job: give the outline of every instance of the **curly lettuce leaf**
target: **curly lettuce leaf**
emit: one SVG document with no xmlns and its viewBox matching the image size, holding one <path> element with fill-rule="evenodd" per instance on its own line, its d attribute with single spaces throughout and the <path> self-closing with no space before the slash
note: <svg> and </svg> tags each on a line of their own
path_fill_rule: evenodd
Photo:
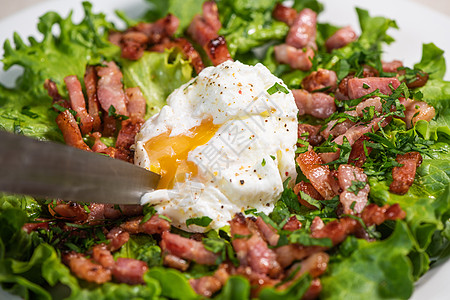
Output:
<svg viewBox="0 0 450 300">
<path fill-rule="evenodd" d="M 413 247 L 413 241 L 406 224 L 403 222 L 397 222 L 394 232 L 389 238 L 383 241 L 369 242 L 361 239 L 357 240 L 358 244 L 357 249 L 349 256 L 331 261 L 327 272 L 322 278 L 323 289 L 321 295 L 321 299 L 407 299 L 411 296 L 413 289 L 413 279 L 411 273 L 411 264 L 406 256 Z"/>
<path fill-rule="evenodd" d="M 161 266 L 161 248 L 158 246 L 156 241 L 151 236 L 147 235 L 133 235 L 120 249 L 120 250 L 114 253 L 114 258 L 116 259 L 119 257 L 129 258 L 141 260 L 147 263 L 149 267 L 157 266 Z"/>
</svg>

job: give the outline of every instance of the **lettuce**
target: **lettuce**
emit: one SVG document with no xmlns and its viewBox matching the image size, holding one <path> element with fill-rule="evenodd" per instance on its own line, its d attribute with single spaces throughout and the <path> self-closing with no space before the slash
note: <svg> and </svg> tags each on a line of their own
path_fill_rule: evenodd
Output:
<svg viewBox="0 0 450 300">
<path fill-rule="evenodd" d="M 114 253 L 114 258 L 116 259 L 119 257 L 129 258 L 141 260 L 146 262 L 149 267 L 157 266 L 161 266 L 161 250 L 157 243 L 151 236 L 147 235 L 135 235 L 131 236 L 127 243 L 124 244 L 120 249 L 120 250 Z"/>
</svg>

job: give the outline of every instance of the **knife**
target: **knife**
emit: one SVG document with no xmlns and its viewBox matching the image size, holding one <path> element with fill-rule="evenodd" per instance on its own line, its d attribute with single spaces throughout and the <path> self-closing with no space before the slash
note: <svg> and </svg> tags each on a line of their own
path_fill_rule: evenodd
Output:
<svg viewBox="0 0 450 300">
<path fill-rule="evenodd" d="M 140 199 L 142 195 L 155 189 L 160 179 L 160 175 L 126 162 L 95 153 L 89 152 L 65 145 L 52 142 L 39 141 L 31 138 L 10 133 L 0 130 L 0 191 L 12 193 L 66 200 L 67 201 L 105 203 L 116 204 L 140 204 Z"/>
</svg>

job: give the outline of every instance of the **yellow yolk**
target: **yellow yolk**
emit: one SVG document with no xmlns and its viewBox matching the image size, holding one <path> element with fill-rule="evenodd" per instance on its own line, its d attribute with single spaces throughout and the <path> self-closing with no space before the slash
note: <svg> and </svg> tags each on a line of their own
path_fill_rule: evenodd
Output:
<svg viewBox="0 0 450 300">
<path fill-rule="evenodd" d="M 161 175 L 161 178 L 157 188 L 162 189 L 172 188 L 175 182 L 182 182 L 189 178 L 197 175 L 198 169 L 195 163 L 187 160 L 189 152 L 197 147 L 205 144 L 213 137 L 220 126 L 213 124 L 212 118 L 208 118 L 203 120 L 200 125 L 192 128 L 186 134 L 174 136 L 170 136 L 171 130 L 165 132 L 152 138 L 145 143 L 145 147 L 150 161 L 150 170 Z"/>
</svg>

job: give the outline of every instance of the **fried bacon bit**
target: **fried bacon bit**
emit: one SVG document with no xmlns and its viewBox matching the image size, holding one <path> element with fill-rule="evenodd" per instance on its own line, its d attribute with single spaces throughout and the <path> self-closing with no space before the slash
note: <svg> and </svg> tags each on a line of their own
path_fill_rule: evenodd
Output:
<svg viewBox="0 0 450 300">
<path fill-rule="evenodd" d="M 299 89 L 293 89 L 292 92 L 294 96 L 296 104 L 299 110 L 299 115 L 307 114 L 322 119 L 326 119 L 336 111 L 336 105 L 334 101 L 334 98 L 327 94 L 319 92 L 315 93 L 310 93 L 305 90 Z"/>
<path fill-rule="evenodd" d="M 391 205 L 392 206 L 386 205 L 380 207 L 372 203 L 367 206 L 362 212 L 361 217 L 364 222 L 367 226 L 378 225 L 382 224 L 385 220 L 392 220 L 403 219 L 406 217 L 406 213 L 402 210 L 398 203 Z"/>
<path fill-rule="evenodd" d="M 144 33 L 148 38 L 148 42 L 151 44 L 157 44 L 161 42 L 165 39 L 174 35 L 174 34 L 178 28 L 179 24 L 179 20 L 175 15 L 169 14 L 153 23 L 140 23 L 130 29 L 130 31 L 136 31 Z"/>
<path fill-rule="evenodd" d="M 328 122 L 327 126 L 321 133 L 322 137 L 326 139 L 328 139 L 330 135 L 334 137 L 336 137 L 346 133 L 348 129 L 354 126 L 356 122 L 353 122 L 348 119 L 347 119 L 341 123 L 337 124 L 337 120 L 333 120 L 329 122 Z M 350 111 L 347 111 L 346 114 L 350 116 L 356 117 L 358 113 L 354 110 Z"/>
<path fill-rule="evenodd" d="M 279 238 L 279 236 L 274 228 L 270 225 L 264 222 L 262 218 L 258 216 L 255 222 L 256 225 L 258 229 L 267 243 L 272 246 L 276 246 L 278 242 Z"/>
<path fill-rule="evenodd" d="M 312 60 L 315 54 L 313 49 L 307 47 L 306 50 L 296 48 L 287 44 L 281 44 L 274 46 L 275 59 L 280 63 L 287 64 L 292 68 L 306 71 L 310 70 L 312 67 Z"/>
<path fill-rule="evenodd" d="M 56 118 L 56 122 L 63 135 L 64 140 L 67 145 L 80 149 L 88 151 L 92 151 L 86 144 L 81 136 L 81 132 L 76 121 L 74 117 L 69 110 L 64 110 L 66 111 L 60 113 Z"/>
<path fill-rule="evenodd" d="M 313 279 L 310 286 L 303 296 L 302 295 L 302 300 L 313 300 L 318 298 L 322 290 L 322 287 L 321 282 L 319 278 L 314 278 L 316 279 Z"/>
<path fill-rule="evenodd" d="M 111 280 L 111 270 L 107 269 L 100 265 L 95 263 L 90 260 L 86 258 L 81 254 L 73 252 L 71 252 L 62 256 L 63 261 L 77 277 L 85 280 L 89 282 L 94 282 L 100 284 L 107 282 Z"/>
<path fill-rule="evenodd" d="M 280 3 L 277 3 L 272 13 L 273 18 L 279 21 L 281 21 L 285 23 L 289 26 L 293 25 L 295 20 L 297 17 L 297 12 L 295 9 L 285 6 Z"/>
<path fill-rule="evenodd" d="M 125 94 L 123 90 L 122 77 L 123 77 L 121 71 L 115 63 L 111 61 L 112 62 L 104 62 L 102 66 L 96 67 L 97 73 L 99 77 L 97 91 L 98 99 L 100 103 L 102 108 L 105 112 L 109 112 L 110 107 L 113 106 L 117 115 L 128 116 L 128 112 L 126 106 L 126 101 Z"/>
<path fill-rule="evenodd" d="M 320 90 L 325 91 L 334 91 L 337 87 L 337 76 L 335 72 L 331 70 L 323 69 L 318 69 L 317 71 L 313 71 L 310 75 L 306 76 L 302 81 L 302 87 L 309 92 Z"/>
<path fill-rule="evenodd" d="M 93 260 L 101 265 L 106 268 L 111 268 L 114 266 L 115 262 L 110 250 L 108 250 L 106 245 L 104 244 L 97 244 L 99 245 L 95 245 L 92 249 L 92 256 Z"/>
<path fill-rule="evenodd" d="M 298 123 L 298 139 L 306 140 L 307 142 L 313 146 L 317 146 L 318 145 L 323 141 L 323 137 L 320 134 L 321 125 L 316 125 L 304 124 L 300 123 L 299 125 Z M 299 147 L 303 145 L 299 144 L 298 144 Z"/>
<path fill-rule="evenodd" d="M 327 165 L 323 165 L 323 162 L 319 155 L 312 150 L 306 152 L 299 155 L 296 160 L 303 173 L 310 181 L 313 186 L 322 197 L 326 200 L 332 199 L 339 189 L 337 183 L 331 174 L 329 167 Z"/>
<path fill-rule="evenodd" d="M 292 231 L 294 231 L 299 229 L 302 227 L 302 223 L 298 220 L 296 216 L 291 216 L 283 227 L 283 230 Z"/>
<path fill-rule="evenodd" d="M 310 209 L 316 210 L 318 208 L 316 207 L 305 200 L 301 198 L 300 191 L 301 191 L 312 197 L 314 199 L 318 200 L 322 200 L 324 199 L 321 194 L 317 191 L 311 183 L 303 182 L 305 181 L 300 181 L 299 183 L 294 186 L 294 193 L 298 195 L 298 201 L 304 206 L 305 206 Z"/>
<path fill-rule="evenodd" d="M 222 288 L 222 284 L 219 280 L 212 276 L 205 276 L 195 279 L 190 279 L 189 282 L 191 286 L 197 294 L 198 294 L 205 297 L 211 297 L 211 296 Z"/>
<path fill-rule="evenodd" d="M 313 219 L 313 220 L 310 227 L 311 232 L 316 232 L 314 231 L 320 230 L 324 228 L 325 224 L 321 218 L 317 216 Z"/>
<path fill-rule="evenodd" d="M 362 167 L 367 158 L 364 149 L 364 141 L 368 141 L 371 139 L 363 134 L 352 146 L 352 149 L 349 156 L 348 163 L 351 164 L 355 165 L 357 167 Z M 369 155 L 371 154 L 372 148 L 368 146 L 366 146 L 368 156 Z"/>
<path fill-rule="evenodd" d="M 98 153 L 102 153 L 114 158 L 115 157 L 116 149 L 112 147 L 107 147 L 100 139 L 102 135 L 98 132 L 95 132 L 89 135 L 94 138 L 94 143 L 92 147 L 92 151 Z"/>
<path fill-rule="evenodd" d="M 356 99 L 364 96 L 378 89 L 381 93 L 389 95 L 393 94 L 390 85 L 395 89 L 399 87 L 400 83 L 398 79 L 394 77 L 367 77 L 365 78 L 352 78 L 348 80 L 348 95 L 350 99 Z"/>
<path fill-rule="evenodd" d="M 189 268 L 189 262 L 174 255 L 169 254 L 165 254 L 163 260 L 163 265 L 172 268 L 177 269 L 184 272 L 185 271 Z"/>
<path fill-rule="evenodd" d="M 98 77 L 94 66 L 87 65 L 84 77 L 84 83 L 86 88 L 86 92 L 88 101 L 88 111 L 89 115 L 93 118 L 93 131 L 101 131 L 101 119 L 99 114 L 100 110 L 97 95 L 97 83 Z"/>
<path fill-rule="evenodd" d="M 333 244 L 336 245 L 344 241 L 347 236 L 353 234 L 361 225 L 354 219 L 348 217 L 344 217 L 339 220 L 332 221 L 328 223 L 321 229 L 312 232 L 311 236 L 315 238 L 330 238 Z"/>
<path fill-rule="evenodd" d="M 81 223 L 86 221 L 88 217 L 88 213 L 86 211 L 83 206 L 73 202 L 64 203 L 63 201 L 58 200 L 55 206 L 53 203 L 48 204 L 49 211 L 52 216 L 58 219 L 69 220 L 73 222 Z"/>
<path fill-rule="evenodd" d="M 393 181 L 390 186 L 390 191 L 394 193 L 402 195 L 407 193 L 412 184 L 413 184 L 416 173 L 416 169 L 419 167 L 422 162 L 422 156 L 417 152 L 409 152 L 402 155 L 398 154 L 396 160 L 396 161 L 404 166 L 398 167 L 393 167 L 392 173 Z"/>
<path fill-rule="evenodd" d="M 70 109 L 70 104 L 67 100 L 62 98 L 62 97 L 59 93 L 57 88 L 56 83 L 49 79 L 46 79 L 44 83 L 44 88 L 47 90 L 48 94 L 53 100 L 52 104 L 55 105 L 55 104 L 60 106 L 66 109 Z M 53 107 L 55 111 L 59 112 L 59 110 Z"/>
<path fill-rule="evenodd" d="M 26 223 L 22 226 L 22 230 L 23 230 L 29 234 L 30 233 L 33 231 L 40 229 L 48 230 L 49 228 L 49 220 L 44 219 L 40 218 L 36 218 L 34 223 Z"/>
<path fill-rule="evenodd" d="M 392 73 L 397 73 L 400 71 L 399 68 L 403 67 L 403 63 L 402 62 L 398 60 L 393 60 L 395 61 L 388 62 L 382 61 L 382 68 L 383 72 Z"/>
<path fill-rule="evenodd" d="M 92 131 L 94 121 L 93 117 L 89 115 L 86 109 L 86 105 L 84 97 L 82 90 L 81 84 L 78 79 L 75 75 L 71 75 L 64 78 L 65 83 L 68 91 L 71 107 L 76 113 L 76 117 L 80 119 L 80 126 L 82 134 L 88 133 Z"/>
<path fill-rule="evenodd" d="M 330 52 L 334 49 L 338 49 L 341 48 L 354 41 L 357 40 L 358 37 L 354 30 L 349 26 L 344 27 L 338 30 L 331 36 L 326 40 L 325 45 L 326 48 L 328 52 Z"/>
<path fill-rule="evenodd" d="M 131 234 L 145 233 L 150 234 L 160 234 L 169 230 L 170 230 L 170 223 L 166 220 L 159 217 L 159 215 L 155 214 L 147 221 L 143 223 L 142 222 L 143 217 L 142 216 L 134 218 L 123 223 L 119 227 Z"/>
<path fill-rule="evenodd" d="M 405 106 L 405 112 L 404 110 L 405 117 L 401 119 L 404 120 L 406 124 L 407 128 L 411 128 L 420 120 L 430 121 L 434 118 L 435 114 L 435 108 L 425 102 L 421 101 L 416 101 L 411 99 L 399 98 L 399 102 Z"/>
<path fill-rule="evenodd" d="M 299 12 L 292 25 L 287 36 L 286 41 L 287 44 L 299 49 L 306 47 L 307 48 L 317 49 L 316 41 L 317 21 L 317 15 L 312 9 L 306 8 Z"/>
<path fill-rule="evenodd" d="M 112 268 L 112 273 L 114 278 L 117 282 L 131 284 L 131 285 L 138 284 L 144 284 L 143 275 L 147 272 L 148 268 L 147 264 L 143 261 L 138 260 L 129 258 L 118 258 L 116 262 Z"/>
<path fill-rule="evenodd" d="M 415 78 L 414 80 L 410 80 L 406 81 L 406 79 L 402 81 L 405 82 L 406 82 L 407 87 L 411 89 L 420 87 L 424 86 L 427 82 L 429 77 L 429 74 L 423 71 L 420 71 L 416 73 Z M 406 71 L 402 70 L 404 71 L 400 71 L 399 74 L 401 74 Z"/>
<path fill-rule="evenodd" d="M 199 264 L 213 265 L 217 262 L 218 255 L 205 249 L 204 245 L 201 242 L 179 236 L 166 231 L 162 233 L 161 248 L 168 253 L 186 260 L 194 261 Z"/>
<path fill-rule="evenodd" d="M 106 237 L 109 241 L 108 248 L 111 251 L 115 251 L 119 249 L 129 240 L 130 236 L 130 234 L 119 227 L 114 227 L 116 228 L 112 228 L 107 234 Z"/>
<path fill-rule="evenodd" d="M 134 154 L 130 148 L 134 143 L 136 134 L 138 133 L 141 127 L 144 122 L 144 120 L 140 118 L 133 118 L 122 121 L 122 126 L 117 137 L 116 143 L 115 145 L 117 150 L 115 153 L 115 158 L 121 159 L 132 163 L 134 158 Z"/>
<path fill-rule="evenodd" d="M 339 166 L 337 178 L 338 178 L 339 184 L 343 191 L 341 193 L 339 198 L 344 210 L 344 214 L 353 214 L 362 212 L 367 203 L 368 199 L 368 195 L 370 190 L 370 186 L 367 182 L 367 176 L 362 169 L 348 164 L 343 164 Z"/>
<path fill-rule="evenodd" d="M 121 205 L 105 204 L 104 207 L 104 215 L 106 219 L 117 219 L 123 216 L 136 216 L 141 215 L 143 211 L 143 207 L 140 205 Z"/>
<path fill-rule="evenodd" d="M 221 25 L 219 18 L 217 4 L 213 1 L 205 1 L 202 6 L 203 14 L 202 16 L 196 14 L 187 31 L 193 39 L 195 41 L 202 46 L 209 58 L 215 66 L 223 62 L 231 59 L 231 56 L 228 50 L 224 37 L 218 35 Z"/>
</svg>

